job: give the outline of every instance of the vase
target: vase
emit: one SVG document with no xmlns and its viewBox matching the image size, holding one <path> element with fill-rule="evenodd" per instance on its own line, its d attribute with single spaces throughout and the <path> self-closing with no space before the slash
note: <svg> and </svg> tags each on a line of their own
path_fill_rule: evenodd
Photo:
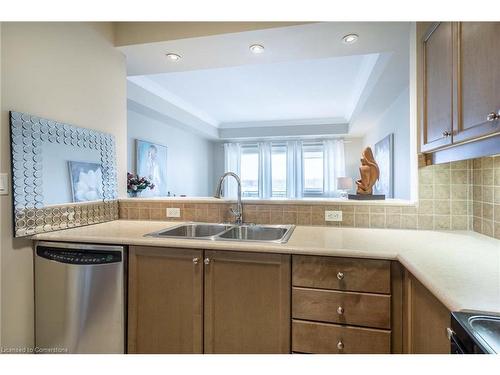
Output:
<svg viewBox="0 0 500 375">
<path fill-rule="evenodd" d="M 136 198 L 140 196 L 141 192 L 140 190 L 135 190 L 137 191 L 130 191 L 129 193 L 129 197 L 134 198 Z"/>
</svg>

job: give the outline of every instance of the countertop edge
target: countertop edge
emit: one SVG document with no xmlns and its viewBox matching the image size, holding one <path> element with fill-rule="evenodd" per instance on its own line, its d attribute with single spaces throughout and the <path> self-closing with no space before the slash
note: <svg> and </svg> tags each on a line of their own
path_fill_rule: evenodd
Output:
<svg viewBox="0 0 500 375">
<path fill-rule="evenodd" d="M 221 241 L 177 239 L 158 239 L 157 244 L 154 244 L 155 238 L 149 237 L 142 239 L 135 239 L 132 241 L 116 237 L 108 237 L 99 241 L 92 237 L 85 238 L 77 236 L 72 236 L 56 237 L 45 234 L 39 234 L 30 238 L 34 241 L 83 243 L 104 244 L 114 244 L 128 246 L 140 246 L 167 247 L 187 249 L 217 250 L 224 251 L 255 252 L 266 252 L 283 254 L 298 255 L 325 256 L 334 256 L 370 259 L 390 260 L 396 261 L 398 256 L 397 252 L 392 252 L 392 255 L 378 253 L 370 251 L 347 249 L 335 249 L 331 248 L 327 249 L 321 249 L 308 246 L 307 250 L 302 247 L 288 247 L 284 248 L 279 244 L 270 244 L 254 242 L 250 243 L 243 243 L 236 241 Z M 227 248 L 231 243 L 233 247 Z"/>
</svg>

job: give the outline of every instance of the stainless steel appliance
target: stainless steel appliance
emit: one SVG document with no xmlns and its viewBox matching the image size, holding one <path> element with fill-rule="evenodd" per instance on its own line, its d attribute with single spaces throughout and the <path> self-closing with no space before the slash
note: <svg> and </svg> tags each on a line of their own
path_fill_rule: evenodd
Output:
<svg viewBox="0 0 500 375">
<path fill-rule="evenodd" d="M 452 354 L 500 354 L 500 315 L 473 311 L 452 312 L 451 323 L 451 328 L 448 328 L 448 337 L 450 340 Z"/>
<path fill-rule="evenodd" d="M 37 242 L 35 250 L 35 334 L 36 353 L 125 353 L 125 276 L 126 256 L 125 249 L 120 246 L 109 246 L 47 242 Z"/>
<path fill-rule="evenodd" d="M 295 228 L 295 225 L 267 225 L 245 224 L 240 225 L 226 224 L 204 223 L 189 222 L 181 224 L 144 235 L 149 237 L 166 238 L 199 239 L 217 241 L 232 241 L 282 243 L 288 242 Z"/>
</svg>

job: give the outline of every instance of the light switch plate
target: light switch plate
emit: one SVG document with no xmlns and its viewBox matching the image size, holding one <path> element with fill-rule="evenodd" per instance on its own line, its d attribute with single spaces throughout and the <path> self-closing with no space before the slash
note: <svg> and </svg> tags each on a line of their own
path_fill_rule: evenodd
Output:
<svg viewBox="0 0 500 375">
<path fill-rule="evenodd" d="M 180 208 L 167 208 L 166 211 L 166 216 L 168 217 L 175 218 L 179 218 L 180 216 Z"/>
<path fill-rule="evenodd" d="M 9 189 L 8 174 L 6 173 L 0 173 L 0 195 L 8 195 L 9 193 Z"/>
<path fill-rule="evenodd" d="M 325 211 L 325 221 L 342 221 L 342 211 Z"/>
</svg>

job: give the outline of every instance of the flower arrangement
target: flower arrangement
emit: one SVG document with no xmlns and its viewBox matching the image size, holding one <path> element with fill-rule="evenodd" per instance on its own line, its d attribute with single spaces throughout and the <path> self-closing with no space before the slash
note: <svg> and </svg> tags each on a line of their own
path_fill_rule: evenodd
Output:
<svg viewBox="0 0 500 375">
<path fill-rule="evenodd" d="M 151 190 L 155 188 L 155 185 L 150 181 L 144 177 L 140 177 L 131 173 L 127 173 L 127 191 L 131 197 L 136 197 L 144 190 L 148 188 Z"/>
</svg>

